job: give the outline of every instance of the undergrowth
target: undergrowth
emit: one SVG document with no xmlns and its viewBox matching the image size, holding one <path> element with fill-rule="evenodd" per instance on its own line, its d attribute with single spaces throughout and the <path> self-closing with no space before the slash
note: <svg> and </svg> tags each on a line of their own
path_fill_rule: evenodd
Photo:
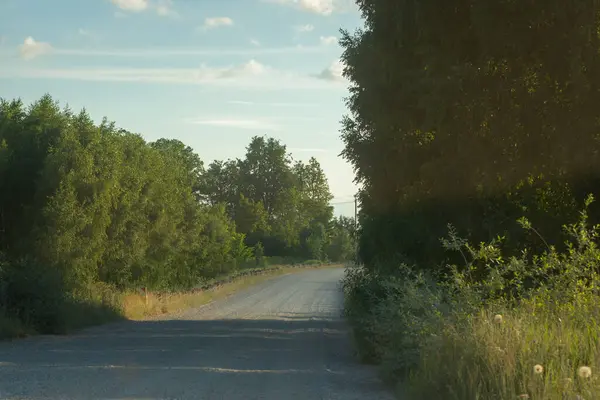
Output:
<svg viewBox="0 0 600 400">
<path fill-rule="evenodd" d="M 460 238 L 450 226 L 448 238 L 441 241 L 445 249 L 462 253 L 465 265 L 449 266 L 443 278 L 435 278 L 426 273 L 407 266 L 401 266 L 397 276 L 381 276 L 362 267 L 348 269 L 345 277 L 346 313 L 353 326 L 357 348 L 362 359 L 380 364 L 383 376 L 411 399 L 444 399 L 453 400 L 486 399 L 585 400 L 600 399 L 600 300 L 599 283 L 600 250 L 597 243 L 600 231 L 600 226 L 588 226 L 587 210 L 593 199 L 590 195 L 577 222 L 563 228 L 572 237 L 565 252 L 559 252 L 546 242 L 546 251 L 541 254 L 530 254 L 525 248 L 519 257 L 503 257 L 501 248 L 502 238 L 475 246 Z M 523 228 L 531 231 L 543 238 L 525 218 L 518 221 Z"/>
</svg>

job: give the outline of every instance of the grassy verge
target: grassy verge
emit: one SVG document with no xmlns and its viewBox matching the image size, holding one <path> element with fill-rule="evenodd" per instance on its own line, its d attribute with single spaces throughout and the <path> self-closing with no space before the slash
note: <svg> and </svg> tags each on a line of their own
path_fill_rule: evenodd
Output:
<svg viewBox="0 0 600 400">
<path fill-rule="evenodd" d="M 70 295 L 61 292 L 59 284 L 54 288 L 53 283 L 41 279 L 21 281 L 22 277 L 18 276 L 11 281 L 10 290 L 7 297 L 13 300 L 9 305 L 13 311 L 7 314 L 0 306 L 0 339 L 20 338 L 40 333 L 63 334 L 86 327 L 127 319 L 138 320 L 179 312 L 206 304 L 234 293 L 240 290 L 280 275 L 313 268 L 339 267 L 341 264 L 325 264 L 310 260 L 303 263 L 291 265 L 275 265 L 263 268 L 246 269 L 203 283 L 193 290 L 185 292 L 163 293 L 150 292 L 145 295 L 140 292 L 120 292 L 111 287 L 99 283 L 93 284 Z M 23 276 L 27 276 L 27 270 L 21 269 Z"/>
<path fill-rule="evenodd" d="M 397 276 L 382 276 L 364 268 L 348 268 L 344 284 L 346 292 L 346 312 L 353 326 L 356 345 L 362 359 L 379 364 L 384 378 L 396 386 L 400 395 L 412 399 L 474 400 L 478 399 L 591 400 L 600 398 L 600 250 L 596 244 L 600 231 L 600 227 L 586 228 L 584 212 L 581 222 L 566 227 L 576 240 L 567 252 L 560 254 L 550 247 L 544 255 L 503 258 L 499 243 L 483 244 L 479 247 L 469 246 L 458 240 L 450 240 L 448 248 L 462 251 L 471 258 L 463 268 L 451 267 L 446 280 L 435 280 L 426 273 L 402 265 Z"/>
</svg>

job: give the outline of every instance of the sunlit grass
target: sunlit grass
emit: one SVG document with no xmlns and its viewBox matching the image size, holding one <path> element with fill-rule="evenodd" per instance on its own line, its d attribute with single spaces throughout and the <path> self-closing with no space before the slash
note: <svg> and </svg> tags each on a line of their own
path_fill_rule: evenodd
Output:
<svg viewBox="0 0 600 400">
<path fill-rule="evenodd" d="M 501 325 L 494 321 L 494 313 L 490 310 L 482 310 L 462 323 L 452 319 L 445 321 L 439 335 L 424 339 L 421 349 L 421 362 L 408 381 L 409 389 L 414 398 L 435 398 L 436 394 L 443 393 L 445 399 L 537 399 L 541 400 L 586 399 L 600 399 L 600 381 L 593 371 L 600 371 L 600 346 L 597 320 L 591 316 L 600 312 L 600 297 L 591 308 L 582 308 L 578 310 L 583 318 L 574 315 L 563 307 L 551 312 L 549 308 L 535 306 L 531 301 L 516 309 L 503 314 Z"/>
<path fill-rule="evenodd" d="M 437 280 L 426 272 L 418 271 L 404 265 L 396 275 L 382 276 L 362 268 L 348 270 L 344 283 L 346 295 L 346 311 L 354 327 L 355 338 L 361 357 L 380 364 L 384 378 L 396 385 L 399 393 L 412 400 L 496 400 L 519 399 L 546 400 L 600 400 L 600 246 L 596 243 L 600 236 L 600 226 L 587 227 L 587 213 L 584 209 L 578 222 L 564 227 L 574 240 L 562 254 L 549 246 L 547 252 L 531 257 L 503 257 L 498 242 L 469 247 L 455 236 L 444 242 L 444 248 L 461 251 L 473 259 L 464 258 L 466 265 L 462 269 L 450 267 L 445 280 Z M 477 266 L 481 274 L 475 279 L 472 274 Z M 533 230 L 531 224 L 523 223 L 525 229 Z M 592 200 L 591 196 L 586 202 L 586 209 Z"/>
</svg>

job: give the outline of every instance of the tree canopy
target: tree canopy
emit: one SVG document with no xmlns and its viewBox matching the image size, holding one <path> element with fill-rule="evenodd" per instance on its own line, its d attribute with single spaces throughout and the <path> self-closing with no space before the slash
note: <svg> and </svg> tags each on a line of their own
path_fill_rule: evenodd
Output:
<svg viewBox="0 0 600 400">
<path fill-rule="evenodd" d="M 363 260 L 374 264 L 378 258 L 402 257 L 428 265 L 440 264 L 439 238 L 444 236 L 449 222 L 477 242 L 490 240 L 496 234 L 506 232 L 508 241 L 531 240 L 509 230 L 518 215 L 525 212 L 552 236 L 564 222 L 571 220 L 585 194 L 596 187 L 600 164 L 598 134 L 600 126 L 596 108 L 600 99 L 599 4 L 595 2 L 534 1 L 357 0 L 366 25 L 355 33 L 343 32 L 345 75 L 350 81 L 349 113 L 343 120 L 342 137 L 345 143 L 344 157 L 354 165 L 357 182 L 364 186 L 361 195 L 363 232 L 361 250 Z"/>
<path fill-rule="evenodd" d="M 353 238 L 334 218 L 330 201 L 332 197 L 324 172 L 315 158 L 306 163 L 294 161 L 284 145 L 275 139 L 259 136 L 252 138 L 243 159 L 215 161 L 206 166 L 193 149 L 178 140 L 164 138 L 148 144 L 140 135 L 120 129 L 106 119 L 97 126 L 84 109 L 78 113 L 60 106 L 49 94 L 27 107 L 19 100 L 1 100 L 0 105 L 0 253 L 8 260 L 32 259 L 45 269 L 58 271 L 70 287 L 80 287 L 90 283 L 101 282 L 123 289 L 145 287 L 162 290 L 188 288 L 217 275 L 256 264 L 255 255 L 303 260 L 314 258 L 344 260 L 353 255 L 345 250 Z"/>
</svg>

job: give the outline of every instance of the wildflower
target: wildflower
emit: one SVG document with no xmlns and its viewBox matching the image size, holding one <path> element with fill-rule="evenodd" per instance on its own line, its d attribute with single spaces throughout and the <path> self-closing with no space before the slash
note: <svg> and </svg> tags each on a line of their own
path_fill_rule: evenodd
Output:
<svg viewBox="0 0 600 400">
<path fill-rule="evenodd" d="M 533 368 L 534 374 L 542 374 L 544 370 L 543 366 L 539 364 L 536 364 Z"/>
<path fill-rule="evenodd" d="M 591 377 L 592 373 L 591 368 L 586 366 L 581 366 L 578 370 L 578 375 L 582 378 L 587 378 Z"/>
<path fill-rule="evenodd" d="M 494 323 L 499 324 L 501 324 L 503 322 L 503 318 L 502 315 L 498 314 L 496 314 L 493 319 Z"/>
</svg>

